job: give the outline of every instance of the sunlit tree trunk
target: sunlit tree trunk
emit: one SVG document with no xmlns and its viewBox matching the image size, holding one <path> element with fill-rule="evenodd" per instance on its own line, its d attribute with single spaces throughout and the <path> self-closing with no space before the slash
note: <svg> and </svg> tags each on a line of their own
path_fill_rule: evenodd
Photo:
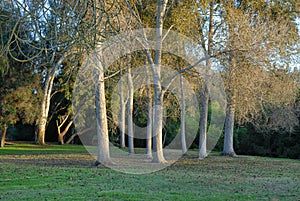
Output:
<svg viewBox="0 0 300 201">
<path fill-rule="evenodd" d="M 38 132 L 37 139 L 37 144 L 44 145 L 45 143 L 45 136 L 47 124 L 47 122 L 49 111 L 51 95 L 52 88 L 53 84 L 53 79 L 54 81 L 55 74 L 53 73 L 54 74 L 47 76 L 49 77 L 47 80 L 45 84 L 43 97 L 41 105 L 41 114 L 39 120 Z"/>
<path fill-rule="evenodd" d="M 128 138 L 128 153 L 130 154 L 134 154 L 134 139 L 133 122 L 133 104 L 134 88 L 132 78 L 131 70 L 131 66 L 129 64 L 128 71 L 128 78 L 128 94 L 127 111 L 127 120 L 128 132 L 127 130 Z M 128 64 L 130 61 L 129 59 Z"/>
<path fill-rule="evenodd" d="M 1 138 L 1 142 L 0 147 L 4 147 L 5 145 L 5 141 L 6 135 L 7 127 L 5 124 L 3 127 Z"/>
<path fill-rule="evenodd" d="M 207 91 L 207 87 L 205 86 L 204 92 L 202 94 L 201 101 L 201 105 L 202 111 L 201 109 L 200 126 L 199 145 L 199 155 L 198 153 L 199 159 L 202 159 L 206 157 L 207 157 L 207 136 L 207 126 L 208 112 L 209 96 L 206 91 Z"/>
<path fill-rule="evenodd" d="M 105 92 L 104 75 L 103 69 L 99 69 L 95 68 L 94 70 L 95 88 L 95 95 L 96 115 L 97 127 L 98 145 L 98 149 L 97 160 L 96 164 L 100 164 L 104 165 L 112 163 L 110 159 L 109 144 L 108 127 L 107 123 L 106 104 Z M 96 67 L 102 66 L 101 64 Z"/>
<path fill-rule="evenodd" d="M 53 67 L 48 74 L 46 78 L 45 85 L 44 85 L 42 101 L 41 106 L 41 114 L 39 120 L 38 130 L 37 139 L 36 143 L 42 145 L 46 144 L 45 143 L 45 136 L 47 124 L 47 120 L 48 118 L 50 105 L 52 89 L 53 85 L 54 77 L 55 79 L 55 74 L 58 68 L 62 63 L 65 57 L 65 55 L 63 55 Z"/>
<path fill-rule="evenodd" d="M 163 123 L 163 96 L 161 84 L 161 69 L 162 43 L 163 20 L 163 19 L 168 1 L 169 0 L 158 0 L 158 6 L 156 20 L 156 36 L 155 59 L 154 64 L 152 67 L 152 71 L 154 87 L 154 98 L 153 133 L 153 162 L 158 163 L 162 163 L 166 162 L 163 153 L 162 133 Z"/>
<path fill-rule="evenodd" d="M 120 147 L 123 148 L 125 147 L 125 114 L 126 108 L 124 98 L 123 84 L 122 71 L 121 71 L 120 88 L 120 117 L 119 121 L 120 131 Z"/>
<path fill-rule="evenodd" d="M 225 124 L 224 137 L 224 145 L 222 155 L 231 156 L 236 156 L 236 154 L 234 150 L 233 143 L 234 122 L 234 112 L 235 114 L 234 104 L 233 104 L 229 102 L 227 103 L 226 112 Z"/>
<path fill-rule="evenodd" d="M 146 154 L 148 158 L 152 158 L 152 141 L 153 123 L 153 110 L 152 105 L 153 103 L 152 96 L 150 88 L 150 78 L 148 68 L 146 65 L 146 72 L 147 86 L 148 104 L 148 110 L 147 125 L 146 142 Z"/>
<path fill-rule="evenodd" d="M 234 128 L 235 108 L 235 95 L 236 91 L 235 89 L 237 82 L 235 82 L 237 79 L 236 74 L 236 70 L 237 66 L 236 65 L 236 61 L 234 57 L 234 54 L 231 54 L 230 59 L 230 63 L 231 67 L 228 71 L 228 78 L 229 78 L 226 91 L 227 98 L 226 115 L 225 119 L 224 138 L 224 145 L 222 155 L 229 156 L 236 156 L 233 145 L 234 141 L 233 138 Z"/>
<path fill-rule="evenodd" d="M 185 130 L 186 132 L 185 122 L 186 124 L 185 119 L 186 112 L 185 109 L 186 109 L 185 98 L 184 90 L 183 79 L 182 75 L 180 73 L 180 82 L 181 98 L 181 125 L 180 130 L 181 138 L 182 154 L 186 154 L 187 150 L 186 141 L 186 135 Z"/>
<path fill-rule="evenodd" d="M 72 125 L 73 123 L 73 121 L 70 121 L 67 125 L 63 131 L 61 131 L 61 127 L 65 124 L 69 116 L 68 114 L 66 118 L 65 116 L 65 118 L 62 122 L 62 123 L 59 124 L 58 120 L 57 122 L 56 120 L 58 135 L 58 143 L 62 145 L 64 144 L 64 136 L 65 136 Z"/>
<path fill-rule="evenodd" d="M 204 84 L 203 91 L 201 99 L 201 107 L 202 107 L 200 119 L 200 125 L 199 146 L 199 151 L 198 155 L 199 159 L 203 159 L 203 158 L 207 157 L 207 134 L 208 116 L 208 112 L 209 102 L 211 77 L 210 77 L 212 61 L 210 58 L 206 60 L 206 66 L 204 78 L 205 82 Z M 208 43 L 207 48 L 205 47 L 204 38 L 204 34 L 203 29 L 200 34 L 202 34 L 202 49 L 206 49 L 206 53 L 210 56 L 212 52 L 213 40 L 213 26 L 214 19 L 213 21 L 214 15 L 214 1 L 213 1 L 211 2 L 210 3 L 209 22 L 208 37 Z"/>
</svg>

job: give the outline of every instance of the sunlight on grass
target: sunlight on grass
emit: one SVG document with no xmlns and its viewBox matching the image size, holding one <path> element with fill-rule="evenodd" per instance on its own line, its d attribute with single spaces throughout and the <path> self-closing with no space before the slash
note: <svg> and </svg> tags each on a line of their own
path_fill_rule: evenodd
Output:
<svg viewBox="0 0 300 201">
<path fill-rule="evenodd" d="M 70 145 L 65 146 L 49 145 L 44 148 L 34 145 L 20 144 L 16 145 L 10 145 L 0 151 L 0 200 L 42 200 L 87 200 L 300 200 L 300 194 L 300 160 L 278 159 L 250 156 L 241 156 L 237 158 L 221 157 L 214 153 L 204 160 L 197 160 L 197 151 L 190 151 L 186 156 L 167 168 L 150 174 L 136 175 L 126 174 L 106 168 L 96 168 L 92 166 L 94 158 L 89 155 L 82 146 Z"/>
</svg>

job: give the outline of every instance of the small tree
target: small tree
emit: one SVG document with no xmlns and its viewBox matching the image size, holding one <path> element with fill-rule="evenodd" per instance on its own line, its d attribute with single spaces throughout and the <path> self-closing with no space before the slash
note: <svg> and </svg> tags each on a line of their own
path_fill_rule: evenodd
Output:
<svg viewBox="0 0 300 201">
<path fill-rule="evenodd" d="M 6 93 L 1 97 L 0 108 L 0 129 L 2 132 L 1 147 L 3 147 L 5 142 L 5 136 L 8 125 L 13 125 L 20 121 L 24 124 L 35 124 L 38 116 L 38 110 L 36 106 L 39 105 L 39 97 L 38 95 L 39 91 L 35 87 L 36 83 L 28 83 L 30 84 L 20 86 L 6 90 Z M 3 93 L 3 87 L 2 90 Z"/>
</svg>

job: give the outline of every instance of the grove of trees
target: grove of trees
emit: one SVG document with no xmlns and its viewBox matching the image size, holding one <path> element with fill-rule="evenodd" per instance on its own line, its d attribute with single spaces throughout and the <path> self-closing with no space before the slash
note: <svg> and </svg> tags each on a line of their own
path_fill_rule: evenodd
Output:
<svg viewBox="0 0 300 201">
<path fill-rule="evenodd" d="M 136 147 L 145 149 L 145 154 L 155 163 L 166 163 L 163 150 L 179 132 L 182 154 L 187 154 L 187 144 L 199 149 L 199 160 L 207 157 L 212 145 L 209 130 L 217 130 L 211 122 L 212 114 L 224 114 L 224 125 L 219 125 L 223 129 L 215 150 L 221 151 L 222 155 L 235 156 L 239 153 L 244 154 L 254 154 L 300 158 L 300 130 L 299 126 L 300 114 L 300 7 L 296 0 L 281 1 L 245 0 L 220 1 L 172 0 L 84 0 L 80 1 L 66 0 L 62 1 L 48 0 L 2 0 L 0 4 L 0 117 L 1 147 L 5 146 L 5 140 L 23 139 L 24 132 L 23 128 L 28 128 L 30 134 L 25 139 L 44 146 L 47 140 L 61 143 L 80 143 L 80 136 L 90 136 L 90 145 L 98 145 L 97 164 L 111 164 L 109 147 L 110 142 L 122 148 L 128 147 L 128 153 L 134 155 Z M 105 41 L 120 34 L 133 32 L 140 29 L 145 49 L 132 52 L 121 52 L 119 59 L 107 68 L 108 59 L 103 57 Z M 196 58 L 193 64 L 165 50 L 166 38 L 172 31 L 184 35 L 196 44 L 197 48 L 190 50 L 187 44 L 174 43 L 174 47 L 188 56 Z M 199 104 L 199 121 L 189 115 L 185 79 L 196 93 Z M 180 83 L 180 101 L 176 98 L 169 85 L 164 86 L 165 65 L 176 72 L 170 81 L 170 86 L 175 79 Z M 76 86 L 76 79 L 89 80 L 94 84 L 91 90 L 83 85 L 78 87 L 82 96 L 95 98 L 95 102 L 87 102 L 76 100 L 73 94 Z M 224 87 L 224 102 L 220 104 L 213 101 L 211 94 L 217 84 L 213 80 L 216 75 L 221 76 Z M 147 84 L 134 89 L 134 81 L 139 75 L 133 72 L 140 66 L 146 66 Z M 198 133 L 193 143 L 187 143 L 190 128 L 196 129 Z M 93 123 L 80 111 L 89 110 L 94 112 L 96 118 Z M 134 125 L 147 128 L 144 138 L 140 139 Z M 114 121 L 114 109 L 111 102 L 118 99 L 118 122 Z M 92 71 L 87 73 L 85 77 L 80 77 L 86 65 L 92 65 Z M 153 38 L 148 38 L 147 28 L 156 29 Z M 146 48 L 150 39 L 156 42 L 153 49 Z M 116 85 L 119 89 L 118 97 L 113 97 L 113 89 Z M 91 59 L 96 50 L 98 57 Z M 75 101 L 77 110 L 71 108 Z"/>
</svg>

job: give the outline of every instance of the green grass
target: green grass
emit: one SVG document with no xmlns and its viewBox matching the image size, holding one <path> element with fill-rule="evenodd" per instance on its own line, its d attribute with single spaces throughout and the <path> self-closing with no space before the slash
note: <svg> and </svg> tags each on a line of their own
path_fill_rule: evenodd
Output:
<svg viewBox="0 0 300 201">
<path fill-rule="evenodd" d="M 61 154 L 59 153 L 68 154 L 81 153 L 86 154 L 87 152 L 84 146 L 64 145 L 63 146 L 50 144 L 43 146 L 30 143 L 24 144 L 26 143 L 13 143 L 11 144 L 5 145 L 5 147 L 1 149 L 0 150 L 0 156 L 3 155 L 11 155 L 30 154 Z"/>
<path fill-rule="evenodd" d="M 160 171 L 149 174 L 139 175 L 126 174 L 106 168 L 98 168 L 91 166 L 95 160 L 88 154 L 82 146 L 69 145 L 65 146 L 51 145 L 44 147 L 33 145 L 17 144 L 8 146 L 0 151 L 0 200 L 300 200 L 300 160 L 266 158 L 262 157 L 244 156 L 233 158 L 210 155 L 207 159 L 198 161 L 196 151 L 191 151 L 187 156 L 176 163 Z"/>
</svg>

